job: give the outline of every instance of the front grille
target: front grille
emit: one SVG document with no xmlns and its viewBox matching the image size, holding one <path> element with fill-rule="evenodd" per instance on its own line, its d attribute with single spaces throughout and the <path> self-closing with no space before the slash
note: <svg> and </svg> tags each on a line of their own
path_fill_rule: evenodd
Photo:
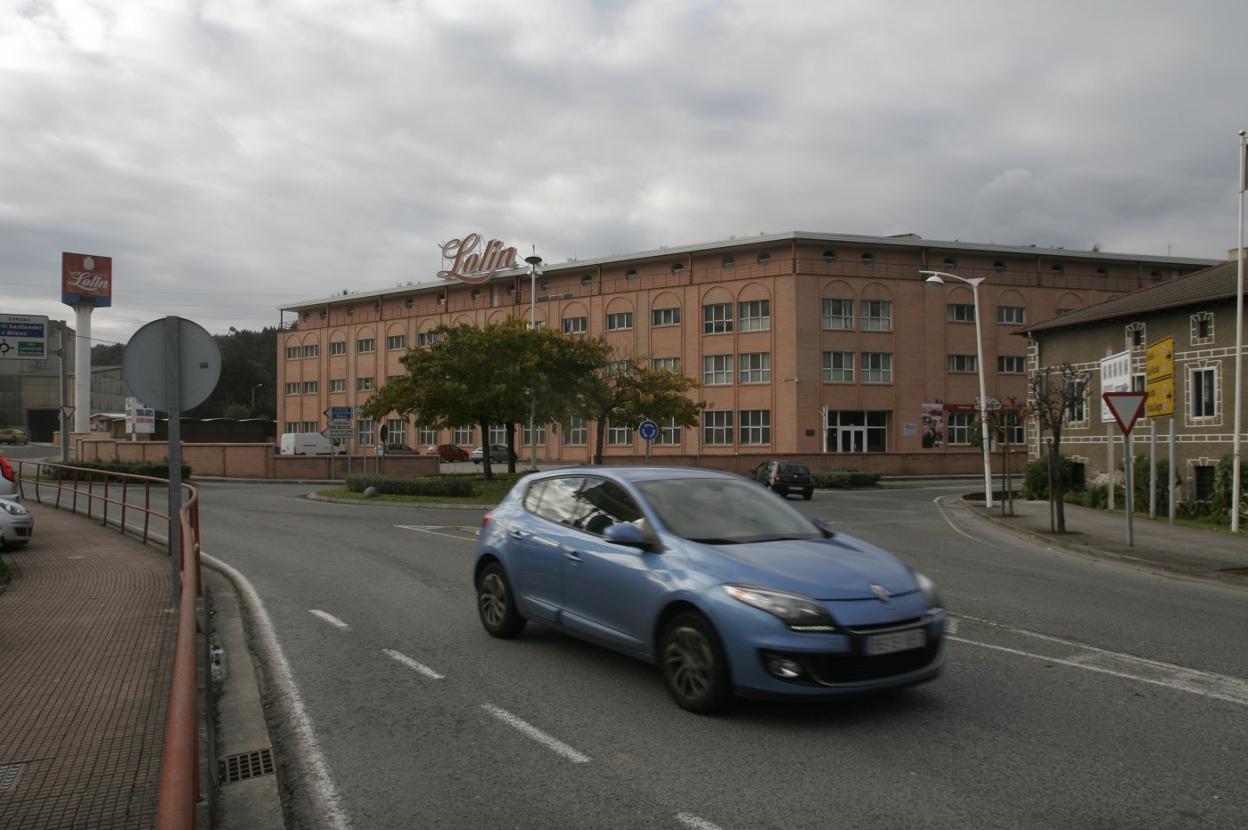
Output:
<svg viewBox="0 0 1248 830">
<path fill-rule="evenodd" d="M 899 629 L 908 628 L 921 622 L 921 616 L 903 620 L 896 620 L 888 622 L 874 624 L 845 626 L 848 631 L 855 634 L 864 633 L 872 633 L 892 629 Z"/>
<path fill-rule="evenodd" d="M 938 640 L 922 648 L 875 656 L 868 656 L 848 654 L 828 654 L 806 656 L 805 661 L 809 670 L 817 682 L 824 685 L 842 684 L 876 680 L 904 674 L 921 669 L 935 660 L 939 650 Z"/>
</svg>

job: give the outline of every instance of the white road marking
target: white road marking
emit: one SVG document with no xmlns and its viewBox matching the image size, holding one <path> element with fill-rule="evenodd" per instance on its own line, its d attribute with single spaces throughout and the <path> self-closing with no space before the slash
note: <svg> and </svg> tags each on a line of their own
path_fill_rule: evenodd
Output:
<svg viewBox="0 0 1248 830">
<path fill-rule="evenodd" d="M 693 830 L 722 830 L 718 826 L 711 822 L 696 815 L 686 812 L 677 813 L 675 818 L 687 827 L 693 828 Z"/>
<path fill-rule="evenodd" d="M 238 570 L 200 550 L 203 564 L 224 574 L 238 591 L 244 607 L 254 625 L 248 628 L 256 634 L 256 646 L 262 657 L 258 664 L 277 693 L 273 697 L 273 713 L 278 720 L 290 724 L 289 754 L 284 757 L 283 764 L 291 774 L 290 785 L 311 804 L 308 814 L 316 816 L 331 830 L 349 830 L 351 822 L 341 805 L 341 799 L 320 748 L 318 739 L 287 660 L 275 633 L 267 611 L 254 587 Z"/>
<path fill-rule="evenodd" d="M 314 609 L 310 609 L 309 613 L 340 629 L 348 629 L 349 625 L 335 616 L 324 611 Z"/>
<path fill-rule="evenodd" d="M 944 507 L 940 503 L 941 499 L 947 496 L 938 496 L 933 499 L 933 503 L 935 504 L 943 520 L 956 532 L 973 541 L 981 543 L 987 543 L 982 540 L 965 532 L 954 524 L 946 514 Z"/>
<path fill-rule="evenodd" d="M 443 675 L 407 656 L 393 649 L 382 649 L 383 653 L 395 660 L 403 664 L 425 676 L 435 680 L 444 679 Z"/>
<path fill-rule="evenodd" d="M 590 761 L 589 757 L 545 733 L 516 716 L 505 710 L 492 704 L 486 703 L 481 707 L 503 722 L 515 728 L 573 763 L 586 763 Z"/>
<path fill-rule="evenodd" d="M 475 543 L 475 539 L 465 537 L 441 532 L 436 530 L 432 530 L 427 527 L 404 525 L 396 525 L 398 528 L 436 535 L 463 541 Z"/>
</svg>

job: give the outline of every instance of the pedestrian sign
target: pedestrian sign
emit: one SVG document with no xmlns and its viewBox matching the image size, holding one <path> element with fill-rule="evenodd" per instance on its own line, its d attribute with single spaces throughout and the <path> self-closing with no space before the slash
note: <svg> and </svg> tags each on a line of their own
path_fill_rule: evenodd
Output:
<svg viewBox="0 0 1248 830">
<path fill-rule="evenodd" d="M 1144 406 L 1148 396 L 1146 392 L 1140 391 L 1133 392 L 1103 392 L 1103 400 L 1125 435 L 1130 433 L 1139 417 L 1143 414 Z"/>
</svg>

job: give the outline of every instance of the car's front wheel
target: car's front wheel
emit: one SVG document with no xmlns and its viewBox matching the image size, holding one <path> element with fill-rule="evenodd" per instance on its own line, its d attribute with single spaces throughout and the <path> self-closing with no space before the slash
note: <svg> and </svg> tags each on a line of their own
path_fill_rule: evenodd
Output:
<svg viewBox="0 0 1248 830">
<path fill-rule="evenodd" d="M 490 635 L 498 638 L 507 639 L 516 637 L 525 627 L 526 621 L 518 612 L 506 573 L 498 562 L 492 562 L 483 567 L 477 579 L 478 612 L 483 626 Z"/>
<path fill-rule="evenodd" d="M 663 675 L 669 692 L 677 704 L 688 711 L 700 714 L 709 714 L 724 709 L 731 699 L 731 685 L 725 656 L 717 634 L 708 620 L 697 612 L 682 612 L 667 623 L 660 638 L 659 650 Z"/>
</svg>

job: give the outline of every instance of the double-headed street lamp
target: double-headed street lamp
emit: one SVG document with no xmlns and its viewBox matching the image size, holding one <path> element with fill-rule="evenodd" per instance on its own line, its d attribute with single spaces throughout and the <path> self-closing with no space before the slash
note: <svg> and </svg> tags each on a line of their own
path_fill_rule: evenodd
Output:
<svg viewBox="0 0 1248 830">
<path fill-rule="evenodd" d="M 542 258 L 534 253 L 530 256 L 525 258 L 525 262 L 529 264 L 529 272 L 531 283 L 530 297 L 531 301 L 529 328 L 536 329 L 536 283 L 537 277 L 541 272 L 539 267 L 542 262 Z M 531 391 L 530 398 L 530 417 L 529 421 L 530 435 L 531 465 L 532 469 L 537 470 L 535 418 L 536 396 Z M 485 442 L 488 452 L 488 441 Z"/>
<path fill-rule="evenodd" d="M 986 507 L 993 508 L 993 495 L 991 465 L 989 445 L 988 408 L 988 399 L 986 394 L 981 326 L 981 318 L 978 295 L 978 285 L 986 279 L 982 277 L 964 278 L 953 274 L 922 269 L 919 273 L 927 278 L 925 282 L 939 285 L 944 283 L 945 279 L 953 279 L 970 285 L 972 290 L 975 321 L 978 372 L 980 395 L 979 406 L 981 425 L 981 437 Z"/>
</svg>

